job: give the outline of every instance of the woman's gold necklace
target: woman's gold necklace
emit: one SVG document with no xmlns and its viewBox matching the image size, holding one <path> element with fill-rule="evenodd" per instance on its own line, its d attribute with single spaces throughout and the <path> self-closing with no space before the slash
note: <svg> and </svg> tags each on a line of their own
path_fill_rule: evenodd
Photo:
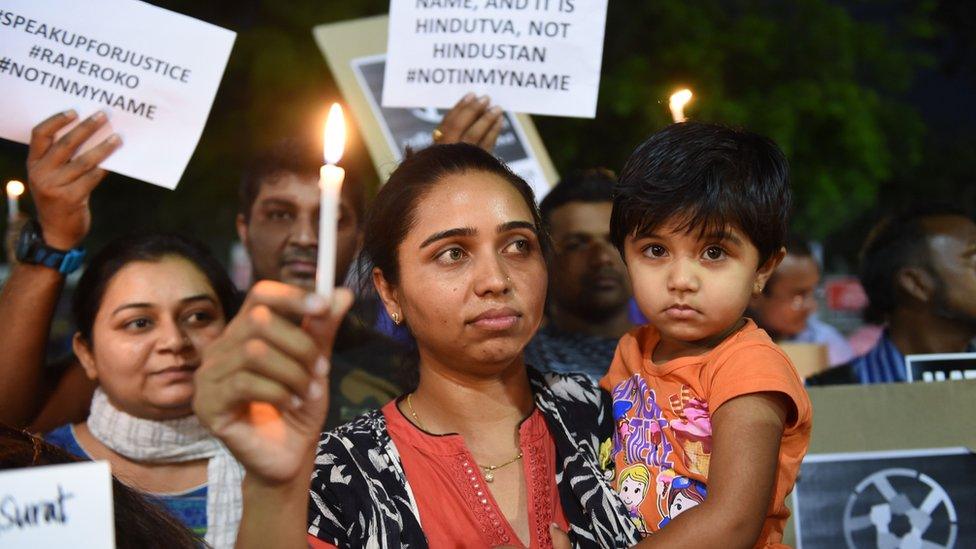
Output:
<svg viewBox="0 0 976 549">
<path fill-rule="evenodd" d="M 485 482 L 490 483 L 494 481 L 494 471 L 498 470 L 518 461 L 523 457 L 523 452 L 519 451 L 518 455 L 511 459 L 499 465 L 485 465 L 477 464 L 483 470 Z M 406 400 L 411 416 L 418 427 L 425 431 L 429 432 L 419 418 L 412 404 L 412 393 L 408 393 Z"/>
</svg>

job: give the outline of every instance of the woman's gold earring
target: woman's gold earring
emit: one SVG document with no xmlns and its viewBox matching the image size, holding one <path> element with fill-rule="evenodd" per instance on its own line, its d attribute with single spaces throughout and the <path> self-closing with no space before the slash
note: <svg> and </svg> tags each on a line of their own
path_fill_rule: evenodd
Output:
<svg viewBox="0 0 976 549">
<path fill-rule="evenodd" d="M 395 312 L 391 314 L 391 316 L 392 320 L 395 325 L 399 325 L 401 321 L 398 313 Z"/>
</svg>

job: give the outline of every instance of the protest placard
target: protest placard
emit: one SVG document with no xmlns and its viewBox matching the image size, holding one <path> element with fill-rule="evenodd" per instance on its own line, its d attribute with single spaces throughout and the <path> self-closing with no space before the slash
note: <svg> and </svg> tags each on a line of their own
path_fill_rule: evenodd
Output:
<svg viewBox="0 0 976 549">
<path fill-rule="evenodd" d="M 976 351 L 966 353 L 951 353 L 917 354 L 905 356 L 906 380 L 910 382 L 922 381 L 926 383 L 943 381 L 976 380 Z"/>
<path fill-rule="evenodd" d="M 797 548 L 872 547 L 973 547 L 976 539 L 976 458 L 968 447 L 939 448 L 807 455 L 802 463 L 797 485 L 792 495 Z"/>
<path fill-rule="evenodd" d="M 119 133 L 124 145 L 102 164 L 103 168 L 171 189 L 176 187 L 199 140 L 236 36 L 231 31 L 135 0 L 44 0 L 0 0 L 0 86 L 4 98 L 0 105 L 0 137 L 28 144 L 32 127 L 57 112 L 75 109 L 82 119 L 98 110 L 105 111 L 110 122 L 82 147 L 81 153 L 114 133 Z"/>
<path fill-rule="evenodd" d="M 917 450 L 952 447 L 976 448 L 976 431 L 972 427 L 972 417 L 976 417 L 976 379 L 941 383 L 894 383 L 870 385 L 843 385 L 824 387 L 807 387 L 815 417 L 807 458 L 801 470 L 795 491 L 803 496 L 818 493 L 826 494 L 835 488 L 825 489 L 831 478 L 808 472 L 805 465 L 816 454 L 836 454 Z M 784 544 L 796 547 L 801 533 L 804 538 L 815 533 L 809 528 L 820 519 L 814 516 L 805 519 L 806 512 L 794 501 L 795 521 L 803 521 L 802 529 L 807 531 L 794 533 L 793 521 L 789 522 L 784 532 Z M 823 522 L 838 533 L 844 532 L 836 522 Z M 968 456 L 970 479 L 975 472 L 972 468 L 976 460 Z M 837 547 L 832 543 L 818 544 L 812 542 L 803 546 Z M 974 489 L 964 502 L 972 510 Z M 961 485 L 967 480 L 956 476 L 952 482 Z M 956 547 L 973 546 L 959 543 Z M 898 521 L 906 525 L 902 516 Z M 862 547 L 857 543 L 849 547 Z M 817 507 L 816 500 L 809 500 Z"/>
<path fill-rule="evenodd" d="M 114 510 L 112 494 L 112 482 L 109 463 L 102 461 L 24 468 L 0 472 L 0 547 L 10 548 L 61 547 L 84 547 L 88 549 L 111 549 L 115 547 Z"/>
<path fill-rule="evenodd" d="M 380 121 L 384 137 L 399 161 L 407 148 L 418 150 L 433 144 L 432 131 L 438 127 L 447 110 L 429 107 L 409 109 L 380 107 L 379 103 L 383 88 L 385 54 L 352 59 L 352 64 L 356 77 L 367 96 L 374 115 Z M 515 172 L 528 182 L 539 200 L 551 189 L 542 168 L 529 145 L 523 125 L 513 113 L 505 112 L 503 116 L 503 128 L 497 139 L 493 153 Z"/>
<path fill-rule="evenodd" d="M 494 103 L 509 111 L 536 114 L 594 118 L 596 110 L 608 0 L 391 0 L 387 64 L 382 105 L 386 107 L 450 107 L 468 91 L 489 95 Z"/>
<path fill-rule="evenodd" d="M 446 110 L 430 107 L 410 108 L 389 108 L 380 106 L 384 86 L 386 33 L 388 20 L 386 16 L 373 17 L 317 26 L 313 33 L 352 112 L 378 172 L 384 180 L 400 160 L 406 147 L 416 150 L 432 144 L 431 132 L 438 125 Z M 531 185 L 538 199 L 543 197 L 559 177 L 529 115 L 505 112 L 504 127 L 496 143 L 494 153 Z"/>
</svg>

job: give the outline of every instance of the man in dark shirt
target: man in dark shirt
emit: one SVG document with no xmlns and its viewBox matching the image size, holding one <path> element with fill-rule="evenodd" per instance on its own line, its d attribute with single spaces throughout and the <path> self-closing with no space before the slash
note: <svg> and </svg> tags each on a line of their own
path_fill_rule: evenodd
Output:
<svg viewBox="0 0 976 549">
<path fill-rule="evenodd" d="M 609 239 L 610 214 L 612 209 L 611 192 L 615 179 L 613 173 L 604 169 L 592 169 L 578 172 L 566 178 L 553 188 L 540 205 L 543 220 L 550 232 L 554 243 L 554 254 L 550 274 L 547 322 L 528 345 L 525 352 L 526 363 L 542 371 L 573 372 L 584 373 L 597 382 L 609 367 L 619 338 L 631 328 L 628 306 L 631 295 L 629 279 L 622 260 Z"/>
<path fill-rule="evenodd" d="M 881 383 L 906 381 L 905 355 L 917 354 L 976 352 L 973 340 L 976 335 L 976 222 L 964 212 L 953 207 L 922 205 L 899 215 L 887 217 L 877 224 L 868 236 L 861 253 L 860 279 L 870 302 L 864 316 L 868 321 L 885 325 L 884 333 L 874 348 L 848 365 L 810 378 L 808 384 L 847 383 Z"/>
</svg>

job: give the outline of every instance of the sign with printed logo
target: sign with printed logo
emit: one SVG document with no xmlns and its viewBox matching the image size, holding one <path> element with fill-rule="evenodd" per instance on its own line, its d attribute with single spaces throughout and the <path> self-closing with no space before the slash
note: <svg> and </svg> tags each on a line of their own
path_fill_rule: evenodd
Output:
<svg viewBox="0 0 976 549">
<path fill-rule="evenodd" d="M 976 548 L 976 456 L 966 448 L 936 449 L 809 455 L 804 459 L 793 497 L 797 546 L 802 549 L 829 548 L 868 549 L 921 548 Z"/>
<path fill-rule="evenodd" d="M 388 107 L 381 105 L 386 83 L 386 52 L 388 19 L 385 15 L 316 26 L 312 32 L 355 119 L 382 182 L 402 159 L 407 147 L 417 150 L 432 144 L 432 132 L 440 123 L 447 109 L 430 104 L 412 108 Z M 504 129 L 497 139 L 494 154 L 529 183 L 540 201 L 559 177 L 529 115 L 504 112 Z"/>
<path fill-rule="evenodd" d="M 429 108 L 398 108 L 382 107 L 379 100 L 384 88 L 384 77 L 385 55 L 353 59 L 352 64 L 358 81 L 369 98 L 373 113 L 380 122 L 383 134 L 399 160 L 408 148 L 418 150 L 433 144 L 432 133 L 446 113 L 446 109 Z M 505 112 L 504 117 L 504 127 L 498 137 L 493 153 L 529 183 L 538 199 L 544 196 L 549 190 L 542 168 L 529 145 L 521 122 L 513 113 Z"/>
</svg>

